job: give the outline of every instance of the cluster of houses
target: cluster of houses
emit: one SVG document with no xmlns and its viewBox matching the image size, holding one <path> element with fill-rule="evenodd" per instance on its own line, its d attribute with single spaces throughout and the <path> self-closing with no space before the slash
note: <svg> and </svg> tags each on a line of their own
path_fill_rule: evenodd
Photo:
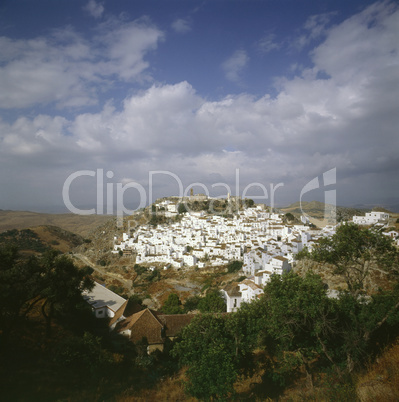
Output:
<svg viewBox="0 0 399 402">
<path fill-rule="evenodd" d="M 282 215 L 265 211 L 262 205 L 236 212 L 231 218 L 218 215 L 209 215 L 202 212 L 193 212 L 185 213 L 181 221 L 166 225 L 159 225 L 155 228 L 149 225 L 140 226 L 132 235 L 124 233 L 122 239 L 115 239 L 113 252 L 136 253 L 136 263 L 156 263 L 163 264 L 165 269 L 171 268 L 217 266 L 224 265 L 234 260 L 243 261 L 243 274 L 248 278 L 234 288 L 221 289 L 226 301 L 228 312 L 235 311 L 243 301 L 248 302 L 263 292 L 263 288 L 273 274 L 280 274 L 290 270 L 296 254 L 306 245 L 310 250 L 320 237 L 333 235 L 335 227 L 329 226 L 319 229 L 312 229 L 305 217 L 301 218 L 302 224 L 294 225 L 284 224 Z M 171 213 L 177 209 L 173 204 L 165 205 Z"/>
<path fill-rule="evenodd" d="M 284 224 L 282 215 L 266 212 L 260 205 L 237 212 L 232 218 L 198 212 L 185 213 L 181 221 L 168 225 L 159 225 L 155 228 L 148 225 L 141 226 L 132 234 L 124 233 L 122 239 L 115 239 L 113 252 L 136 253 L 136 263 L 164 263 L 164 268 L 201 267 L 226 264 L 234 260 L 243 261 L 242 272 L 246 279 L 226 285 L 221 291 L 225 299 L 228 313 L 236 311 L 243 302 L 249 302 L 261 296 L 264 287 L 273 275 L 281 275 L 291 269 L 295 254 L 301 251 L 305 246 L 311 251 L 321 237 L 334 235 L 336 227 L 328 226 L 321 229 L 312 228 L 305 217 L 301 217 L 302 224 Z M 96 282 L 94 289 L 84 295 L 98 318 L 109 318 L 110 326 L 136 343 L 145 337 L 148 343 L 148 351 L 162 349 L 166 339 L 173 339 L 183 327 L 189 323 L 195 315 L 164 315 L 149 309 L 139 311 L 126 318 L 123 314 L 126 307 L 127 301 Z M 363 217 L 353 217 L 353 222 L 362 225 L 387 225 L 389 218 L 388 214 L 381 212 L 372 212 Z M 172 215 L 177 213 L 177 205 L 167 202 L 164 207 Z M 395 231 L 384 233 L 399 242 L 399 233 Z"/>
<path fill-rule="evenodd" d="M 128 254 L 134 252 L 136 256 L 136 263 L 160 263 L 167 267 L 171 266 L 176 268 L 197 266 L 201 268 L 211 265 L 216 266 L 226 264 L 234 260 L 243 260 L 246 252 L 260 248 L 267 252 L 266 258 L 268 263 L 270 258 L 277 255 L 284 256 L 292 263 L 295 254 L 302 249 L 304 245 L 311 245 L 311 240 L 319 236 L 333 233 L 334 228 L 330 227 L 324 228 L 322 233 L 311 229 L 307 224 L 297 225 L 284 225 L 281 215 L 264 211 L 260 205 L 237 213 L 231 218 L 215 215 L 208 215 L 203 212 L 195 212 L 185 213 L 181 221 L 166 225 L 159 225 L 155 228 L 150 225 L 144 225 L 140 227 L 131 235 L 124 233 L 122 239 L 114 239 L 114 253 L 121 251 Z"/>
<path fill-rule="evenodd" d="M 145 345 L 148 353 L 158 350 L 162 351 L 167 340 L 174 340 L 184 326 L 188 325 L 195 316 L 194 314 L 186 314 L 168 315 L 146 308 L 135 312 L 127 317 L 124 316 L 128 301 L 95 281 L 94 289 L 84 292 L 83 296 L 86 301 L 91 305 L 93 312 L 97 318 L 107 319 L 111 329 L 116 331 L 120 334 L 125 336 L 133 342 L 136 343 L 145 341 Z"/>
</svg>

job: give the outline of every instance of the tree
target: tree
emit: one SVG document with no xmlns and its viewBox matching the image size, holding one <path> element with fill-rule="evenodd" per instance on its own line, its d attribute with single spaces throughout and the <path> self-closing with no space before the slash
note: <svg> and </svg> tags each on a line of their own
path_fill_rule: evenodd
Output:
<svg viewBox="0 0 399 402">
<path fill-rule="evenodd" d="M 228 264 L 228 273 L 233 273 L 238 271 L 242 268 L 243 264 L 243 262 L 241 261 L 233 261 Z"/>
<path fill-rule="evenodd" d="M 180 203 L 178 207 L 178 213 L 181 214 L 186 213 L 187 211 L 187 209 L 185 203 Z"/>
<path fill-rule="evenodd" d="M 264 294 L 255 308 L 257 314 L 262 316 L 260 331 L 262 342 L 272 358 L 276 360 L 275 369 L 276 375 L 282 380 L 296 369 L 303 368 L 307 375 L 308 384 L 311 388 L 313 384 L 312 376 L 313 372 L 312 361 L 321 356 L 325 358 L 321 360 L 333 362 L 328 350 L 327 346 L 335 316 L 333 303 L 327 298 L 325 286 L 318 275 L 309 273 L 303 278 L 292 272 L 279 276 L 274 274 L 265 288 Z"/>
<path fill-rule="evenodd" d="M 12 246 L 0 248 L 0 329 L 2 333 L 2 337 L 6 340 L 11 330 L 22 317 L 23 319 L 39 300 L 38 294 L 39 284 L 41 280 L 42 268 L 35 257 L 30 258 L 27 260 L 21 260 L 19 256 L 17 248 Z"/>
<path fill-rule="evenodd" d="M 41 305 L 41 310 L 46 322 L 46 333 L 49 337 L 51 333 L 51 324 L 54 317 L 58 312 L 64 315 L 75 312 L 80 303 L 86 304 L 82 297 L 82 291 L 93 287 L 93 282 L 89 277 L 92 268 L 78 269 L 73 263 L 71 259 L 64 255 L 60 255 L 56 250 L 47 251 L 40 258 L 32 257 L 27 260 L 19 259 L 16 247 L 15 248 L 0 249 L 0 328 L 3 328 L 3 335 L 7 335 L 18 319 L 26 317 L 33 307 Z"/>
<path fill-rule="evenodd" d="M 245 202 L 246 207 L 253 207 L 254 203 L 255 202 L 251 199 L 247 199 L 246 197 Z"/>
<path fill-rule="evenodd" d="M 202 313 L 215 312 L 226 312 L 226 305 L 225 301 L 220 292 L 220 291 L 216 290 L 212 290 L 207 293 L 205 297 L 200 300 L 198 304 L 198 308 Z"/>
<path fill-rule="evenodd" d="M 188 366 L 187 375 L 188 380 L 185 385 L 186 391 L 191 395 L 199 399 L 224 398 L 234 391 L 233 386 L 239 371 L 234 356 L 234 341 L 232 336 L 226 329 L 226 321 L 224 317 L 216 315 L 206 315 L 197 315 L 189 325 L 184 328 L 181 335 L 181 339 L 175 345 L 172 351 L 172 355 L 179 358 L 180 365 Z"/>
<path fill-rule="evenodd" d="M 399 287 L 397 284 L 394 289 L 387 291 L 381 291 L 369 297 L 360 296 L 356 296 L 349 292 L 342 292 L 337 302 L 337 311 L 338 313 L 336 329 L 336 347 L 335 352 L 337 361 L 344 367 L 346 372 L 351 372 L 359 365 L 372 358 L 390 341 L 398 335 L 399 313 Z"/>
<path fill-rule="evenodd" d="M 389 274 L 398 274 L 399 252 L 393 243 L 392 239 L 375 230 L 364 228 L 354 224 L 346 224 L 340 226 L 332 237 L 324 238 L 320 239 L 319 244 L 309 255 L 311 259 L 320 262 L 325 262 L 334 266 L 334 274 L 343 275 L 349 291 L 355 296 L 365 292 L 371 269 L 377 269 Z"/>
<path fill-rule="evenodd" d="M 166 314 L 182 314 L 183 312 L 180 299 L 179 298 L 177 294 L 173 293 L 172 293 L 170 294 L 169 294 L 168 298 L 164 303 L 162 307 L 162 312 Z"/>
<path fill-rule="evenodd" d="M 291 213 L 289 213 L 289 212 L 284 215 L 284 216 L 287 221 L 291 222 L 295 220 L 295 216 Z"/>
<path fill-rule="evenodd" d="M 187 313 L 191 311 L 197 310 L 199 302 L 200 302 L 201 298 L 200 296 L 192 296 L 188 298 L 187 298 L 184 304 L 184 313 Z"/>
<path fill-rule="evenodd" d="M 78 304 L 82 302 L 82 292 L 85 290 L 90 290 L 94 284 L 85 271 L 77 268 L 71 259 L 64 255 L 60 255 L 56 252 L 52 250 L 44 254 L 40 261 L 43 271 L 39 287 L 39 293 L 44 301 L 41 308 L 42 314 L 46 321 L 46 337 L 51 336 L 51 326 L 54 316 L 58 313 L 67 313 L 74 310 Z"/>
</svg>

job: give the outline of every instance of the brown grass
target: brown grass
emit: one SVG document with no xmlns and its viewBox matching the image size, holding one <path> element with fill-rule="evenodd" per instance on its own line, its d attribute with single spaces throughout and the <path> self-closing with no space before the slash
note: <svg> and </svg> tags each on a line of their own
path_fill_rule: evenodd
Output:
<svg viewBox="0 0 399 402">
<path fill-rule="evenodd" d="M 380 401 L 399 401 L 399 340 L 397 340 L 395 344 L 387 349 L 377 361 L 369 367 L 368 371 L 359 377 L 357 383 L 357 393 L 358 397 L 361 402 Z"/>
<path fill-rule="evenodd" d="M 189 397 L 184 391 L 184 387 L 183 383 L 185 379 L 185 370 L 181 370 L 177 375 L 159 382 L 155 388 L 151 389 L 144 389 L 138 392 L 137 390 L 127 390 L 120 396 L 115 398 L 115 402 L 131 402 L 135 401 L 140 402 L 163 401 L 187 401 L 192 402 L 197 401 L 197 398 Z"/>
</svg>

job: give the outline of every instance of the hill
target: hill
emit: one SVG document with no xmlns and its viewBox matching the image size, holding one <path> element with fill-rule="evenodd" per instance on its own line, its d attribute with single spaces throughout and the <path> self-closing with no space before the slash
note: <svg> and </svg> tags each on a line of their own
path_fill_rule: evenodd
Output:
<svg viewBox="0 0 399 402">
<path fill-rule="evenodd" d="M 101 215 L 85 215 L 85 216 L 73 214 L 49 214 L 26 211 L 22 211 L 0 210 L 0 233 L 12 229 L 25 229 L 40 226 L 56 226 L 63 229 L 77 234 L 81 236 L 85 237 L 94 229 L 100 225 L 115 218 L 111 216 Z"/>
<path fill-rule="evenodd" d="M 28 254 L 35 253 L 40 253 L 52 248 L 65 253 L 80 245 L 85 241 L 83 237 L 59 227 L 47 225 L 23 229 L 12 229 L 0 233 L 0 245 L 9 245 L 11 244 L 17 246 L 20 251 Z"/>
<path fill-rule="evenodd" d="M 352 220 L 352 216 L 358 215 L 360 216 L 365 214 L 365 212 L 370 212 L 372 209 L 364 210 L 366 209 L 353 208 L 349 207 L 335 206 L 330 204 L 326 204 L 318 201 L 310 201 L 312 202 L 303 201 L 302 203 L 296 202 L 288 206 L 280 208 L 280 211 L 284 213 L 290 213 L 297 217 L 298 217 L 304 213 L 308 215 L 313 223 L 314 223 L 318 226 L 323 226 L 322 222 L 324 218 L 325 210 L 329 211 L 333 211 L 335 207 L 337 221 L 339 222 L 343 220 Z"/>
</svg>

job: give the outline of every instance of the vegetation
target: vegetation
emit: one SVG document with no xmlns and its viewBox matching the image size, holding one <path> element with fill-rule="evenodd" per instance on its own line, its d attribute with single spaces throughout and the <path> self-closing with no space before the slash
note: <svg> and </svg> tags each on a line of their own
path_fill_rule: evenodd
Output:
<svg viewBox="0 0 399 402">
<path fill-rule="evenodd" d="M 150 389 L 168 382 L 159 379 L 174 377 L 179 367 L 184 369 L 184 388 L 186 393 L 201 400 L 218 399 L 245 399 L 237 389 L 237 384 L 256 373 L 259 386 L 251 385 L 247 397 L 260 400 L 280 397 L 301 380 L 306 386 L 306 398 L 302 393 L 301 399 L 356 400 L 356 379 L 399 335 L 399 315 L 398 252 L 390 238 L 379 232 L 349 224 L 341 226 L 334 237 L 321 240 L 313 251 L 305 250 L 299 254 L 298 259 L 312 259 L 334 274 L 344 277 L 347 287 L 335 299 L 327 297 L 327 289 L 319 275 L 309 272 L 302 276 L 292 272 L 281 276 L 273 276 L 259 299 L 244 305 L 235 313 L 225 314 L 225 303 L 219 291 L 210 287 L 204 297 L 192 296 L 182 304 L 177 294 L 171 293 L 161 309 L 166 314 L 176 314 L 197 310 L 201 312 L 181 333 L 179 338 L 162 353 L 147 355 L 145 339 L 140 347 L 108 331 L 106 324 L 94 319 L 87 304 L 82 301 L 81 292 L 91 286 L 90 269 L 77 269 L 67 257 L 51 251 L 37 257 L 22 260 L 14 247 L 0 248 L 0 345 L 0 384 L 5 400 L 114 400 L 135 395 L 142 389 Z M 391 284 L 383 290 L 371 286 L 371 273 L 375 271 L 384 275 Z M 137 265 L 133 269 L 144 281 L 156 280 L 160 273 Z M 385 379 L 394 382 L 396 366 L 386 364 Z M 143 300 L 135 294 L 128 301 L 133 313 Z M 240 263 L 234 261 L 228 269 L 237 272 Z M 70 384 L 76 384 L 79 392 L 74 391 Z M 152 400 L 148 395 L 142 399 Z"/>
<path fill-rule="evenodd" d="M 233 273 L 237 272 L 242 268 L 243 264 L 243 262 L 241 261 L 233 261 L 228 264 L 228 273 Z"/>
<path fill-rule="evenodd" d="M 191 395 L 198 398 L 207 400 L 211 398 L 224 398 L 230 394 L 233 390 L 233 385 L 238 373 L 234 357 L 234 345 L 233 338 L 226 328 L 225 318 L 215 315 L 200 315 L 193 320 L 190 325 L 184 328 L 181 341 L 175 345 L 172 354 L 178 357 L 181 364 L 188 366 L 187 376 L 188 380 L 185 385 L 186 391 Z"/>
<path fill-rule="evenodd" d="M 332 237 L 327 237 L 320 239 L 318 246 L 311 253 L 306 249 L 297 255 L 297 259 L 310 258 L 315 261 L 330 264 L 334 267 L 333 274 L 343 276 L 348 288 L 349 292 L 354 295 L 364 294 L 368 290 L 367 287 L 370 271 L 373 269 L 377 269 L 391 276 L 396 276 L 399 272 L 399 254 L 397 249 L 390 238 L 375 230 L 366 228 L 353 224 L 346 224 L 340 226 Z"/>
<path fill-rule="evenodd" d="M 31 257 L 27 260 L 20 260 L 17 249 L 12 246 L 0 249 L 0 327 L 3 337 L 3 342 L 6 343 L 9 335 L 14 326 L 25 319 L 28 314 L 35 306 L 39 306 L 46 323 L 46 336 L 50 338 L 53 318 L 57 315 L 67 316 L 79 308 L 79 304 L 84 303 L 81 294 L 83 290 L 92 288 L 93 284 L 86 270 L 79 270 L 68 257 L 59 254 L 55 251 L 48 251 L 40 257 Z"/>
<path fill-rule="evenodd" d="M 187 209 L 185 203 L 180 203 L 178 207 L 178 212 L 179 214 L 183 214 L 187 212 Z"/>
<path fill-rule="evenodd" d="M 2 233 L 0 233 L 0 244 L 7 245 L 12 245 L 17 248 L 25 250 L 32 250 L 38 252 L 43 252 L 50 248 L 44 244 L 36 233 L 30 229 L 16 230 L 18 229 L 13 229 Z"/>
<path fill-rule="evenodd" d="M 168 298 L 164 303 L 161 309 L 163 313 L 168 314 L 181 314 L 183 313 L 182 304 L 177 294 L 173 293 L 169 294 Z"/>
<path fill-rule="evenodd" d="M 205 313 L 211 313 L 226 312 L 226 305 L 224 300 L 219 290 L 211 290 L 207 292 L 205 297 L 200 300 L 197 307 L 200 312 Z"/>
<path fill-rule="evenodd" d="M 224 318 L 220 316 L 201 316 L 184 329 L 180 342 L 175 345 L 174 352 L 182 365 L 188 366 L 186 390 L 191 395 L 203 399 L 228 397 L 234 394 L 233 384 L 239 376 L 249 374 L 256 365 L 264 370 L 263 383 L 268 385 L 263 397 L 275 397 L 304 372 L 308 390 L 313 390 L 315 382 L 328 388 L 334 398 L 355 399 L 355 389 L 352 384 L 352 373 L 364 367 L 369 360 L 377 356 L 381 349 L 399 335 L 399 285 L 392 286 L 390 290 L 367 294 L 366 282 L 373 265 L 395 277 L 398 266 L 398 252 L 389 238 L 379 233 L 352 225 L 346 225 L 339 228 L 336 235 L 329 239 L 323 239 L 313 252 L 305 251 L 299 258 L 312 258 L 319 262 L 323 261 L 334 267 L 334 271 L 347 279 L 348 291 L 342 291 L 337 299 L 328 298 L 326 287 L 319 276 L 311 272 L 302 277 L 292 272 L 281 276 L 273 276 L 261 298 L 247 305 L 243 305 L 237 313 L 233 313 Z M 334 386 L 323 380 L 327 375 L 334 380 Z M 215 362 L 218 370 L 208 364 L 204 361 Z M 262 360 L 254 357 L 263 350 Z"/>
</svg>

